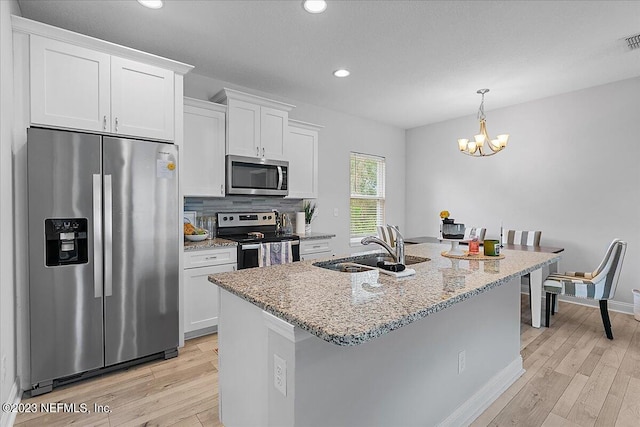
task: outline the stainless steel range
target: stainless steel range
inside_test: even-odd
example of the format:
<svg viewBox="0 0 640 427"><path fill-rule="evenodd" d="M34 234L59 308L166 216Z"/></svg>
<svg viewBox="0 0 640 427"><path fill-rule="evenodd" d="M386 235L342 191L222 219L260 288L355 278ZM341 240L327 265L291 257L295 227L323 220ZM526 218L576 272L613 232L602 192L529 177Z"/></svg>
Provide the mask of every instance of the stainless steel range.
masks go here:
<svg viewBox="0 0 640 427"><path fill-rule="evenodd" d="M217 233L219 237L238 242L237 269L244 269L258 267L261 243L291 241L292 249L291 253L293 262L300 260L299 249L299 236L292 234L282 234L277 232L278 214L274 212L252 212L248 213L229 212L217 214Z"/></svg>

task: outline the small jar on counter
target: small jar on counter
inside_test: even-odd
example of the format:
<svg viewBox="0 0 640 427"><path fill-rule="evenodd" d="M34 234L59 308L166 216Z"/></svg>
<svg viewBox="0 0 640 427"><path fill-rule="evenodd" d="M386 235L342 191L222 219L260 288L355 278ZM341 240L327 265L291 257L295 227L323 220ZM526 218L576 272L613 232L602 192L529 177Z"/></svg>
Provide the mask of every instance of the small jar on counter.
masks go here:
<svg viewBox="0 0 640 427"><path fill-rule="evenodd" d="M479 254L479 241L477 236L473 236L469 242L469 254Z"/></svg>

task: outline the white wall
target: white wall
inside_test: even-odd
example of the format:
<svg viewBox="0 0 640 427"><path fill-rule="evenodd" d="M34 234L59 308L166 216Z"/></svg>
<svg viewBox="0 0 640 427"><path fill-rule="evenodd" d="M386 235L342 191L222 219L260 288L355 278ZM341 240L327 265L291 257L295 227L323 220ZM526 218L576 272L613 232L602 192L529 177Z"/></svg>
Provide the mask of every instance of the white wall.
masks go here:
<svg viewBox="0 0 640 427"><path fill-rule="evenodd" d="M317 201L318 215L312 226L313 231L335 233L336 237L332 242L332 248L337 255L363 250L359 247L349 247L349 152L354 151L386 157L387 182L386 215L387 222L399 225L404 231L405 219L404 213L405 201L405 131L401 129L305 103L280 97L276 94L263 93L255 88L247 88L191 73L185 76L185 96L207 100L221 89L227 87L290 103L297 106L290 113L290 118L326 126L319 133L319 196ZM338 216L334 217L334 208L338 208Z"/></svg>
<svg viewBox="0 0 640 427"><path fill-rule="evenodd" d="M13 121L13 54L11 22L10 14L20 14L19 7L15 0L9 1L0 1L0 236L0 391L0 399L2 403L14 398L17 392L16 367L15 301L14 259L13 252L13 181L12 177L13 147L12 125ZM0 421L0 426L9 422L9 414L2 411Z"/></svg>
<svg viewBox="0 0 640 427"><path fill-rule="evenodd" d="M491 158L471 158L458 152L457 138L470 138L479 131L475 115L408 130L406 151L407 183L407 231L412 236L425 235L436 236L439 230L439 211L448 209L456 222L487 227L487 237L498 237L501 220L505 228L542 230L542 245L565 247L560 269L578 271L595 269L612 239L618 237L628 241L627 254L615 299L623 309L628 309L632 299L631 289L638 286L640 242L640 201L638 160L640 156L638 108L640 97L640 77L492 111L487 110L487 128L490 136L505 132L511 135L507 149Z"/></svg>

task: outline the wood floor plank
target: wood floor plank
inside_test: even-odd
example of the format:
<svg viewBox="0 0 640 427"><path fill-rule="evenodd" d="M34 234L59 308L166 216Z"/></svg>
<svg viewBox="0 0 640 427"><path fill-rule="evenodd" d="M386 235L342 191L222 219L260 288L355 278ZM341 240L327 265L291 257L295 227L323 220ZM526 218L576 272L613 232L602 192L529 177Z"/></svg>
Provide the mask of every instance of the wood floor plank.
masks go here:
<svg viewBox="0 0 640 427"><path fill-rule="evenodd" d="M563 418L567 417L589 379L589 377L580 374L576 374L572 379L570 383L564 392L551 411L551 413Z"/></svg>
<svg viewBox="0 0 640 427"><path fill-rule="evenodd" d="M192 415L187 418L176 423L170 425L170 427L201 427L203 426L196 415Z"/></svg>
<svg viewBox="0 0 640 427"><path fill-rule="evenodd" d="M603 427L614 426L622 406L623 400L627 390L631 377L618 371L618 372L612 384L609 392L602 407L595 423L596 426Z"/></svg>
<svg viewBox="0 0 640 427"><path fill-rule="evenodd" d="M556 372L551 368L543 368L534 378L529 381L492 422L491 425L501 426L506 425L529 426L541 426L553 407L570 383L571 377Z"/></svg>
<svg viewBox="0 0 640 427"><path fill-rule="evenodd" d="M582 335L567 355L556 368L556 371L563 374L572 376L577 372L592 350L598 340L598 334L592 328L584 327L581 330Z"/></svg>
<svg viewBox="0 0 640 427"><path fill-rule="evenodd" d="M625 356L620 366L620 371L625 374L637 379L640 379L640 322L636 322L636 327Z"/></svg>
<svg viewBox="0 0 640 427"><path fill-rule="evenodd" d="M566 418L570 421L583 426L593 426L603 406L616 374L617 370L610 366L603 363L599 363L582 390L575 404Z"/></svg>
<svg viewBox="0 0 640 427"><path fill-rule="evenodd" d="M201 412L197 414L198 419L199 419L203 426L212 426L217 424L222 425L219 420L219 415L218 404L216 403L215 407L209 409Z"/></svg>
<svg viewBox="0 0 640 427"><path fill-rule="evenodd" d="M638 426L640 419L640 379L634 378L630 378L620 411L616 420L615 427Z"/></svg>
<svg viewBox="0 0 640 427"><path fill-rule="evenodd" d="M552 412L547 417L542 424L542 427L581 427Z"/></svg>

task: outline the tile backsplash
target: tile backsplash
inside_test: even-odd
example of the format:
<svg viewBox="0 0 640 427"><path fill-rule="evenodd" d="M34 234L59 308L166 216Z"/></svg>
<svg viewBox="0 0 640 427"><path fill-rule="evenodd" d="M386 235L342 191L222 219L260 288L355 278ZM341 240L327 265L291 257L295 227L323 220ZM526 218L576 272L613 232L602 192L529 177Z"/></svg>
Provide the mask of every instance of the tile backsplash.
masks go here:
<svg viewBox="0 0 640 427"><path fill-rule="evenodd" d="M236 196L227 196L223 198L209 198L185 197L184 208L185 211L196 211L198 217L204 215L208 216L216 214L220 212L268 212L275 209L282 213L289 213L292 220L295 220L295 212L303 211L303 199L287 199L279 197L258 197Z"/></svg>

